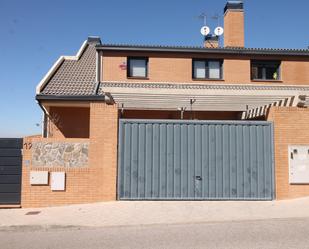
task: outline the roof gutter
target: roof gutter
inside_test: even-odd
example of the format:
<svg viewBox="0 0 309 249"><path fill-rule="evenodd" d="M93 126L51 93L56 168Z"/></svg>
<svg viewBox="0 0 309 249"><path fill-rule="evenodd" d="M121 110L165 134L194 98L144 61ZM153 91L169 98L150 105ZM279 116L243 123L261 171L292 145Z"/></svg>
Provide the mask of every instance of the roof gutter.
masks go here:
<svg viewBox="0 0 309 249"><path fill-rule="evenodd" d="M120 51L155 52L161 52L194 53L204 53L219 54L223 54L258 55L267 55L290 56L305 56L309 57L309 50L299 51L285 51L278 49L279 50L273 49L275 50L267 49L257 49L235 48L189 48L167 47L163 47L141 46L123 46L101 45L96 46L97 51Z"/></svg>
<svg viewBox="0 0 309 249"><path fill-rule="evenodd" d="M36 95L36 100L40 101L41 100L54 100L71 101L105 101L105 96L103 95L91 95L87 96L81 95L47 95L40 94Z"/></svg>

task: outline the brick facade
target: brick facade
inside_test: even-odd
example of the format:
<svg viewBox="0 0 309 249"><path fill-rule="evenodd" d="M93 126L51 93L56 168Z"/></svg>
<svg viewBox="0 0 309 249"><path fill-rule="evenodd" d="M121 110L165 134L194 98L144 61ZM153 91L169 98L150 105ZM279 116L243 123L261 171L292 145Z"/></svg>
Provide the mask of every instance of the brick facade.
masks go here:
<svg viewBox="0 0 309 249"><path fill-rule="evenodd" d="M278 52L271 55L263 52L249 54L234 52L221 53L208 49L206 53L195 50L178 49L172 50L140 50L133 47L126 51L120 46L109 49L98 46L96 52L93 46L91 52L97 56L98 60L91 56L84 62L88 65L81 74L79 70L66 68L68 76L61 81L59 92L55 91L59 95L64 95L62 100L57 98L40 102L53 118L48 124L48 138L34 137L25 137L25 144L39 141L52 142L89 142L89 150L88 163L87 167L75 168L56 167L40 168L35 167L31 164L32 150L24 146L22 182L22 207L37 207L116 200L117 174L118 118L150 119L181 119L181 111L142 110L126 110L120 111L116 105L108 105L102 102L103 97L98 95L100 83L107 81L116 82L149 82L199 84L231 84L284 86L285 85L309 85L309 63L308 56L291 55ZM305 196L309 196L309 185L289 185L287 145L309 145L309 134L305 128L309 121L309 110L302 108L281 108L276 107L270 109L266 120L274 122L276 195L277 199L286 199ZM224 47L244 47L245 42L244 31L244 13L242 4L230 2L231 8L227 8L224 17ZM29 175L31 170L66 171L66 191L51 192L50 186L30 186ZM223 61L223 79L192 79L192 59L218 59ZM280 74L280 80L251 80L251 60L272 60L281 61ZM186 110L183 115L183 119L216 120L239 120L242 112L221 112L217 111L193 112ZM148 57L148 73L147 78L133 78L127 77L127 57ZM71 89L76 83L69 80L73 74L78 76L77 92L87 89L86 83L93 82L90 90L80 96L71 93ZM76 103L71 99L64 99L68 97L83 97L81 103ZM97 102L88 102L91 97L101 97ZM68 86L68 92L63 92L62 86ZM82 61L82 57L76 59L76 63ZM97 45L102 45L100 40Z"/></svg>
<svg viewBox="0 0 309 249"><path fill-rule="evenodd" d="M95 102L90 104L90 139L61 138L57 137L48 139L36 137L31 137L25 138L24 143L32 143L36 141L64 142L89 142L89 165L82 168L68 168L56 167L42 168L34 167L31 165L32 149L28 150L24 145L23 154L22 189L22 207L39 207L61 205L80 203L85 203L116 200L116 181L117 159L117 144L118 122L118 109L114 106L109 106L104 103ZM65 191L51 191L50 184L46 186L34 186L30 185L30 170L35 170L62 171L66 172L66 187ZM26 164L29 159L30 165Z"/></svg>
<svg viewBox="0 0 309 249"><path fill-rule="evenodd" d="M48 125L48 129L49 133L48 137L59 138L89 138L90 108L74 107L55 107L53 106L49 108L50 123L49 121Z"/></svg>
<svg viewBox="0 0 309 249"><path fill-rule="evenodd" d="M288 150L288 145L309 145L309 130L307 129L309 121L309 109L290 107L271 107L268 117L268 120L274 122L274 133L275 171L276 193L276 199L288 199L309 196L309 185L295 185L289 184L289 173Z"/></svg>
<svg viewBox="0 0 309 249"><path fill-rule="evenodd" d="M224 34L224 46L227 47L244 47L245 42L244 27L244 11L242 10L229 10L225 13L224 22L224 29L225 27Z"/></svg>
<svg viewBox="0 0 309 249"><path fill-rule="evenodd" d="M199 80L192 78L192 58L215 59L224 59L223 68L223 80L215 80L219 84L237 84L286 85L309 85L309 60L300 57L274 56L261 56L227 55L222 56L209 54L205 55L201 54L175 53L155 53L133 52L124 52L120 51L114 52L106 51L101 58L102 64L101 72L103 81L138 82L154 82L201 83L214 82L214 80ZM260 60L277 60L281 61L281 80L276 82L259 80L257 81L251 80L251 59ZM127 71L119 66L127 62L127 56L144 56L149 57L148 72L148 79L137 79L127 78Z"/></svg>
<svg viewBox="0 0 309 249"><path fill-rule="evenodd" d="M116 200L117 176L118 117L119 115L117 106L113 106L100 102L91 102L88 107L74 106L72 102L70 107L57 106L49 108L50 114L57 114L62 122L60 127L55 124L49 124L53 131L48 139L40 138L26 138L25 142L44 141L89 141L89 165L84 168L71 169L63 168L36 168L26 165L24 161L31 160L31 151L24 150L22 186L22 207L37 207ZM309 144L309 136L304 129L298 127L304 127L309 120L309 113L308 109L292 108L272 108L267 119L274 122L275 140L276 199L286 199L300 197L309 195L309 185L290 185L288 181L288 169L287 148L288 144ZM207 81L196 81L192 79L192 58L202 58L202 55L166 54L154 53L149 57L149 80L139 80L127 78L126 70L122 70L119 66L126 61L127 56L147 56L143 53L105 52L102 65L103 81L150 82L207 83ZM255 82L250 80L250 57L225 56L224 61L224 79L217 83L224 83L286 85L309 84L309 62L297 57L273 58L274 59L282 59L281 82ZM66 171L66 190L61 192L54 192L50 190L50 186L31 186L29 182L29 170ZM158 119L180 119L180 111L169 111L125 110L121 117L125 118ZM194 112L184 111L184 119L215 120L236 120L240 118L240 112ZM212 56L208 58L219 58L219 56ZM255 59L261 59L257 55Z"/></svg>

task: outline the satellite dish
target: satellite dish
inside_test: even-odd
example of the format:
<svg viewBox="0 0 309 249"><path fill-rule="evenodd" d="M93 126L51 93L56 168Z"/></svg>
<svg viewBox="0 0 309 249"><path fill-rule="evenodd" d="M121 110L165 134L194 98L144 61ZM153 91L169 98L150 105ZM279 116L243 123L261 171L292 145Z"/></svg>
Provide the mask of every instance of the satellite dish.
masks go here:
<svg viewBox="0 0 309 249"><path fill-rule="evenodd" d="M224 31L224 29L223 28L219 26L220 27L215 28L214 32L216 36L220 36L223 35Z"/></svg>
<svg viewBox="0 0 309 249"><path fill-rule="evenodd" d="M200 31L203 36L207 36L210 32L210 28L207 26L203 26Z"/></svg>

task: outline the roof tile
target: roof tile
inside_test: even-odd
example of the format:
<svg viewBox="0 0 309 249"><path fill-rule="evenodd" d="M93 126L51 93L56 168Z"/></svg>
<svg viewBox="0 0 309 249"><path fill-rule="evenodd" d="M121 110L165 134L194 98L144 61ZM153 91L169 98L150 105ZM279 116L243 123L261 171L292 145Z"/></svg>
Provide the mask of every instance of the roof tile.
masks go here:
<svg viewBox="0 0 309 249"><path fill-rule="evenodd" d="M40 94L47 95L82 95L80 96L89 95L95 95L96 86L95 82L96 74L96 53L95 44L88 43L87 47L79 59L80 60L64 60L60 67L58 69L46 85Z"/></svg>

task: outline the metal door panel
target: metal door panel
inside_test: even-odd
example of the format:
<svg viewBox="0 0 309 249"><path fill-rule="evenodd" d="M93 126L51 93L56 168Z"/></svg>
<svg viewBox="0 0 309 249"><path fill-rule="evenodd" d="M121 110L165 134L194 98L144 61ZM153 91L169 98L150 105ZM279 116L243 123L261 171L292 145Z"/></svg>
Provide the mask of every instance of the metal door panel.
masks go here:
<svg viewBox="0 0 309 249"><path fill-rule="evenodd" d="M21 152L22 146L22 139L18 139L10 138L8 139L0 138L0 204L20 204L21 194L21 184L22 156Z"/></svg>
<svg viewBox="0 0 309 249"><path fill-rule="evenodd" d="M258 200L270 200L274 198L273 142L272 122L222 121L188 121L166 120L131 120L120 120L119 131L119 147L118 198L122 200Z"/></svg>

